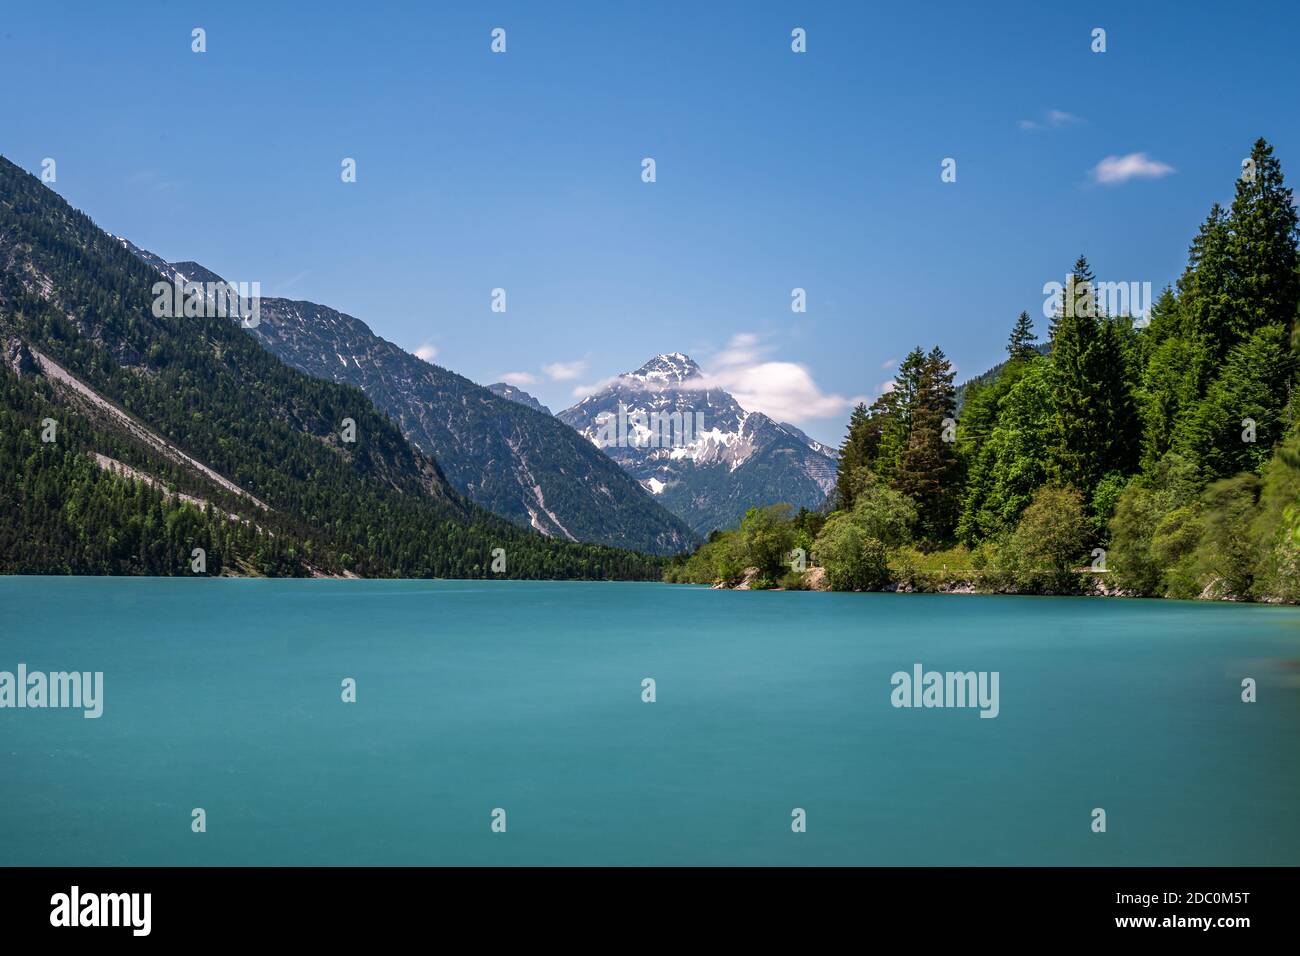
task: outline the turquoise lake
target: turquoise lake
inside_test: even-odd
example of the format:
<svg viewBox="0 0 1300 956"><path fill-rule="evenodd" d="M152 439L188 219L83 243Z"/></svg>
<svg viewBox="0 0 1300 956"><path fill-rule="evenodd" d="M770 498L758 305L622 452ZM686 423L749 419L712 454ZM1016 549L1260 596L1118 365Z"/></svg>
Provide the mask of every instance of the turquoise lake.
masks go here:
<svg viewBox="0 0 1300 956"><path fill-rule="evenodd" d="M727 592L652 584L591 583L0 578L0 671L103 671L103 716L85 720L79 710L0 708L0 865L417 864L860 864L1300 865L1300 609L1132 600L976 596ZM999 672L999 716L985 720L973 708L894 708L890 675L919 663L927 670ZM1242 703L1242 678L1258 681L1258 702ZM191 833L191 810L206 810L207 833ZM806 810L807 832L791 832L792 809ZM506 809L506 833L491 832L493 808ZM1092 833L1092 809L1105 808L1107 832ZM356 679L357 702L342 702L341 682ZM656 681L656 702L642 702L642 678Z"/></svg>

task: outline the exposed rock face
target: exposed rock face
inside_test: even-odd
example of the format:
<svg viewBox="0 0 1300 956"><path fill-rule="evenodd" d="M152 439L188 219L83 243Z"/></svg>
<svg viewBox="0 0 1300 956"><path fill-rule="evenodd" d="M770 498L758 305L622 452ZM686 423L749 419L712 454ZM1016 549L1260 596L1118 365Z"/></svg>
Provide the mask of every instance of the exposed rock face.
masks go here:
<svg viewBox="0 0 1300 956"><path fill-rule="evenodd" d="M4 361L7 367L20 376L27 376L40 374L40 370L33 354L23 341L15 336L9 336L5 342L4 355Z"/></svg>
<svg viewBox="0 0 1300 956"><path fill-rule="evenodd" d="M511 400L548 416L552 414L549 408L541 403L532 395L515 386L503 382L487 385L487 389L497 396Z"/></svg>

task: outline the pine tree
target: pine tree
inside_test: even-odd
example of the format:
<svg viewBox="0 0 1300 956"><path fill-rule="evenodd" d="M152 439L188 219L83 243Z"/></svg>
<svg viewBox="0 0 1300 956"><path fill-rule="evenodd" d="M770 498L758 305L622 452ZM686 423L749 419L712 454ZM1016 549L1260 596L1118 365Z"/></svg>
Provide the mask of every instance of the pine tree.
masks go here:
<svg viewBox="0 0 1300 956"><path fill-rule="evenodd" d="M925 372L926 356L921 347L915 347L900 363L891 388L875 400L870 408L871 420L870 428L876 447L872 465L873 473L888 484L894 481L911 432L911 417L916 395Z"/></svg>
<svg viewBox="0 0 1300 956"><path fill-rule="evenodd" d="M1095 403L1095 383L1090 380L1089 353L1097 336L1099 325L1095 315L1095 299L1091 294L1094 278L1086 259L1080 255L1063 291L1062 302L1051 330L1053 415L1048 442L1051 474L1061 483L1079 488L1088 487L1088 479L1094 470L1098 426Z"/></svg>
<svg viewBox="0 0 1300 956"><path fill-rule="evenodd" d="M942 350L936 346L922 358L916 372L913 390L906 407L907 437L892 486L913 499L917 506L917 531L924 541L933 544L950 538L956 522L960 490L958 462L955 445L955 405L954 372Z"/></svg>
<svg viewBox="0 0 1300 956"><path fill-rule="evenodd" d="M1196 346L1192 369L1197 395L1202 392L1213 371L1234 340L1231 315L1232 307L1228 291L1232 268L1229 257L1230 227L1226 211L1216 202L1190 245L1187 268L1178 283L1178 309L1180 321L1169 323L1174 331Z"/></svg>
<svg viewBox="0 0 1300 956"><path fill-rule="evenodd" d="M1227 289L1232 305L1233 344L1246 338L1256 330L1272 323L1293 323L1300 298L1300 274L1297 270L1297 241L1300 237L1292 190L1285 185L1281 167L1270 145L1261 138L1253 146L1246 173L1238 178L1230 216L1231 233L1228 245L1231 274Z"/></svg>
<svg viewBox="0 0 1300 956"><path fill-rule="evenodd" d="M1037 337L1034 331L1032 322L1027 312L1022 310L1009 337L1007 351L1011 361L1030 359L1038 354L1036 346Z"/></svg>
<svg viewBox="0 0 1300 956"><path fill-rule="evenodd" d="M1096 461L1088 483L1080 486L1088 496L1102 477L1111 473L1129 474L1136 468L1141 446L1141 426L1133 394L1133 373L1130 368L1130 352L1126 339L1133 334L1131 322L1127 317L1105 317L1100 320L1097 336L1087 357L1088 376L1094 386L1094 406L1096 410Z"/></svg>
<svg viewBox="0 0 1300 956"><path fill-rule="evenodd" d="M871 452L869 433L870 420L868 410L864 404L858 403L852 411L846 436L840 447L835 490L837 508L846 510L852 507L854 492L853 474L856 470L868 466Z"/></svg>
<svg viewBox="0 0 1300 956"><path fill-rule="evenodd" d="M1295 371L1295 357L1288 347L1283 325L1274 323L1258 330L1249 338L1233 347L1225 358L1223 372L1211 385L1204 399L1182 419L1175 439L1176 447L1185 457L1200 464L1203 479L1207 481L1228 477L1243 471L1259 472L1270 457L1274 445L1281 440L1286 427L1283 412Z"/></svg>

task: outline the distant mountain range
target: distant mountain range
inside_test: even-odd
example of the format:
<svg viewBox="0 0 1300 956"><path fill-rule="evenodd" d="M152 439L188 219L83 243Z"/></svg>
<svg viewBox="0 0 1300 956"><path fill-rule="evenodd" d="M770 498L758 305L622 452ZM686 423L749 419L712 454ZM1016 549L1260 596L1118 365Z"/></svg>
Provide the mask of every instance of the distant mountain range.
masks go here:
<svg viewBox="0 0 1300 956"><path fill-rule="evenodd" d="M310 375L359 387L396 422L408 439L437 460L452 485L482 507L548 535L662 554L680 553L714 529L734 526L749 507L782 502L811 509L822 508L835 480L836 452L793 426L745 409L724 389L709 387L698 364L681 352L659 355L578 404L555 415L528 392L504 382L483 387L413 355L374 334L363 321L315 303L264 296L260 305L260 323L247 331L276 356ZM222 279L196 262L171 263L120 238L124 247L168 277L203 283ZM680 422L689 431L667 435L649 433L652 424ZM625 419L623 434L617 433L620 405Z"/></svg>
<svg viewBox="0 0 1300 956"><path fill-rule="evenodd" d="M360 389L290 368L225 315L160 307L158 265L106 234L36 178L0 156L0 561L0 573L345 575L421 577L658 578L658 559L601 546L550 540L499 518L461 497L434 459L415 447ZM261 330L293 340L346 317L305 304L270 299L261 306ZM541 423L557 442L572 433L549 418L480 390L486 400ZM608 494L627 476L574 435L596 473L609 475ZM658 524L675 530L681 524L664 513ZM473 407L478 392L468 392L463 401ZM212 275L187 266L200 279ZM354 344L381 347L360 337ZM362 355L339 348L349 360Z"/></svg>
<svg viewBox="0 0 1300 956"><path fill-rule="evenodd" d="M453 486L478 504L518 524L561 539L591 542L666 556L690 548L696 539L687 526L650 496L642 487L525 393L499 394L508 384L485 388L440 366L425 361L377 335L360 319L312 302L262 296L259 323L246 331L282 361L312 376L361 388L380 410L388 414L411 442L436 460ZM217 274L193 262L169 262L120 238L122 245L166 276L194 282L221 282Z"/></svg>
<svg viewBox="0 0 1300 956"><path fill-rule="evenodd" d="M686 354L677 352L659 355L556 416L609 455L700 535L736 525L747 508L783 502L812 509L821 508L835 483L836 451L813 440L796 427L776 421L762 413L745 411L727 391L710 385L697 364Z"/></svg>

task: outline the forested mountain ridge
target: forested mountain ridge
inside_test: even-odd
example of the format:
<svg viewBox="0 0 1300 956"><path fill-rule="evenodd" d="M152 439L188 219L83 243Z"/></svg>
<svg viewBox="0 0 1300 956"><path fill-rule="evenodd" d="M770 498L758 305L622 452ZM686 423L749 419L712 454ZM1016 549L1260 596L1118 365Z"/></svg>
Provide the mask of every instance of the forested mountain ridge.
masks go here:
<svg viewBox="0 0 1300 956"><path fill-rule="evenodd" d="M210 551L209 568L273 574L355 573L367 576L490 576L494 548L504 549L506 577L646 577L658 566L653 558L607 548L550 542L482 511L453 491L434 460L420 452L355 388L318 380L289 368L224 317L158 317L152 309L157 273L32 176L0 156L0 336L7 360L0 376L5 401L0 413L0 502L7 528L0 542L0 570L53 573L190 573L193 547ZM243 496L149 442L140 428L248 494Z"/></svg>
<svg viewBox="0 0 1300 956"><path fill-rule="evenodd" d="M1186 270L1138 323L1129 315L1106 315L1088 259L1077 258L1044 344L1039 342L1026 312L1013 324L1006 363L967 385L959 411L950 363L940 348L914 350L901 365L891 391L854 410L841 452L833 515L790 515L754 508L738 530L710 543L668 573L676 580L735 580L746 567L759 568L757 581L799 586L803 578L789 575L785 553L801 547L819 568L818 581L836 589L953 588L1056 593L1084 591L1191 598L1300 602L1300 335L1300 238L1295 201L1271 146L1261 138L1253 145L1228 207L1215 203L1190 245Z"/></svg>
<svg viewBox="0 0 1300 956"><path fill-rule="evenodd" d="M285 363L312 376L360 388L380 410L393 419L407 439L438 462L452 485L474 502L518 524L561 539L592 542L664 555L680 552L697 541L685 524L654 501L634 480L545 411L494 393L458 374L420 358L377 335L362 320L314 302L261 297L259 323L245 331ZM222 282L213 271L192 262L171 263L122 239L123 245L169 278L178 274L188 281Z"/></svg>

